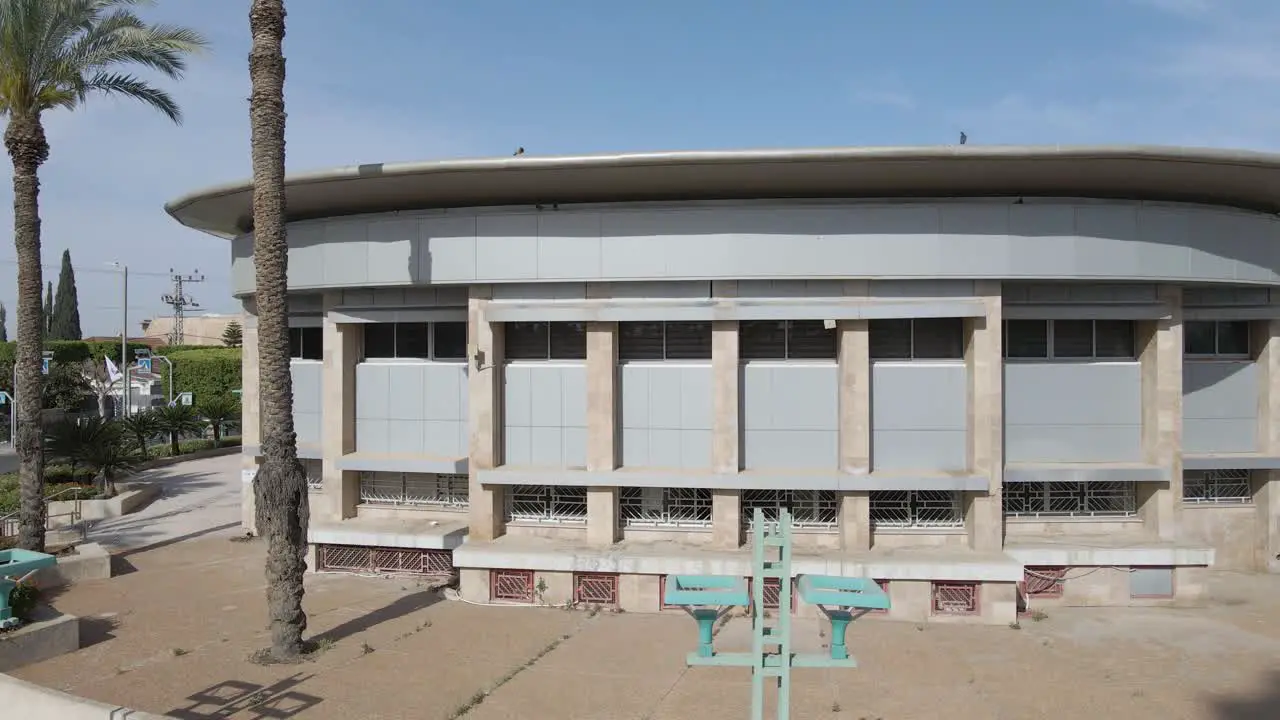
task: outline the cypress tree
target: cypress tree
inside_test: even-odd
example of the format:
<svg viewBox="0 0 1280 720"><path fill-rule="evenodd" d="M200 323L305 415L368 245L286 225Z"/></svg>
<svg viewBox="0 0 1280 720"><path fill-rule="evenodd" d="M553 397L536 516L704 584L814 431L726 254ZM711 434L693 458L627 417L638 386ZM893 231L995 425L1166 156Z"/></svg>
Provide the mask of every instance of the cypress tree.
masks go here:
<svg viewBox="0 0 1280 720"><path fill-rule="evenodd" d="M47 282L45 299L43 309L43 313L44 329L46 338L51 331L52 323L54 298L52 282Z"/></svg>
<svg viewBox="0 0 1280 720"><path fill-rule="evenodd" d="M50 340L82 340L76 283L69 250L64 250L56 295L50 323Z"/></svg>
<svg viewBox="0 0 1280 720"><path fill-rule="evenodd" d="M3 303L0 303L0 342L8 342L7 331L7 312Z"/></svg>

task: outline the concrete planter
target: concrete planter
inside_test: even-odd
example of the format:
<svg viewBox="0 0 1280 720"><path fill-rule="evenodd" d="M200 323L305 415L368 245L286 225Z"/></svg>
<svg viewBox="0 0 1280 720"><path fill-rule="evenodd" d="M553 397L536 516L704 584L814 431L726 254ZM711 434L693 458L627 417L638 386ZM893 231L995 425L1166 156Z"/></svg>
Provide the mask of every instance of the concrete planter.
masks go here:
<svg viewBox="0 0 1280 720"><path fill-rule="evenodd" d="M99 543L86 543L76 546L74 554L59 556L57 565L39 571L35 577L35 584L44 590L89 580L106 579L111 578L111 567L110 554Z"/></svg>
<svg viewBox="0 0 1280 720"><path fill-rule="evenodd" d="M119 491L117 495L108 499L51 501L48 508L49 526L52 530L72 525L73 514L78 504L81 521L94 521L115 518L135 512L145 507L158 497L163 489L159 484L126 484L117 486Z"/></svg>
<svg viewBox="0 0 1280 720"><path fill-rule="evenodd" d="M36 607L34 621L11 632L0 634L0 673L79 650L79 619L74 616L61 614L46 605ZM19 713L14 717L32 717ZM0 689L0 697L8 698Z"/></svg>

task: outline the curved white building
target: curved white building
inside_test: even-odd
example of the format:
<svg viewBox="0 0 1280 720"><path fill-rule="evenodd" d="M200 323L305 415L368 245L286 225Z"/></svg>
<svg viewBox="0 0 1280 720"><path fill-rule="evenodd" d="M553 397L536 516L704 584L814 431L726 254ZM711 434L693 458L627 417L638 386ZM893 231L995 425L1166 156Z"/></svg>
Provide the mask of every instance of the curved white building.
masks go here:
<svg viewBox="0 0 1280 720"><path fill-rule="evenodd" d="M287 180L296 422L301 453L314 466L313 567L418 572L458 569L464 596L482 601L611 603L629 611L659 611L662 579L668 573L750 574L744 532L755 508L789 508L802 527L795 569L870 576L886 582L898 618L961 617L1006 624L1020 607L1064 601L1091 604L1195 602L1209 566L1266 571L1280 567L1280 155L1177 148L954 146L532 157L363 166L292 176ZM198 191L167 206L176 220L230 241L235 291L245 302L245 468L254 468L256 376L250 184Z"/></svg>

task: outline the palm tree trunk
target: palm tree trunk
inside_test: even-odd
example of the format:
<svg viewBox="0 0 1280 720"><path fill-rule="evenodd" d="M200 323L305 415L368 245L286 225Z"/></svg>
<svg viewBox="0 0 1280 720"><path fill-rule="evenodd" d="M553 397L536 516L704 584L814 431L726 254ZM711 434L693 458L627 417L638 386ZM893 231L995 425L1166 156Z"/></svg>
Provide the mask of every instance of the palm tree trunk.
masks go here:
<svg viewBox="0 0 1280 720"><path fill-rule="evenodd" d="M43 552L45 543L46 507L44 501L44 460L41 418L42 398L42 351L44 335L44 312L41 294L42 284L38 169L48 156L48 143L39 118L11 115L4 134L5 145L13 164L14 239L18 268L16 368L16 407L15 449L19 459L20 509L19 548Z"/></svg>
<svg viewBox="0 0 1280 720"><path fill-rule="evenodd" d="M285 155L284 61L282 46L285 30L284 0L253 0L250 11L251 51L249 60L252 89L250 103L253 176L254 256L256 271L255 297L259 320L259 348L261 443L263 461L255 482L262 528L269 544L266 565L267 596L271 633L270 657L277 661L293 661L302 651L307 619L302 606L309 513L305 474L298 460L293 419L286 294L287 246L285 227L284 159Z"/></svg>

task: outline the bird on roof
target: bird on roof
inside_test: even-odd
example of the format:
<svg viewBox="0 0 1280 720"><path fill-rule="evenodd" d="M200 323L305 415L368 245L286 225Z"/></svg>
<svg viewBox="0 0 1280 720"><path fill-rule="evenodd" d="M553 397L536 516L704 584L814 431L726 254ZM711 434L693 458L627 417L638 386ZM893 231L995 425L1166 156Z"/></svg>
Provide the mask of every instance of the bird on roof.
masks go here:
<svg viewBox="0 0 1280 720"><path fill-rule="evenodd" d="M513 156L519 156L524 154L526 150L522 147L518 147L514 153L513 152Z"/></svg>
<svg viewBox="0 0 1280 720"><path fill-rule="evenodd" d="M963 130L960 134L959 144L964 145L967 141L967 134Z"/></svg>

